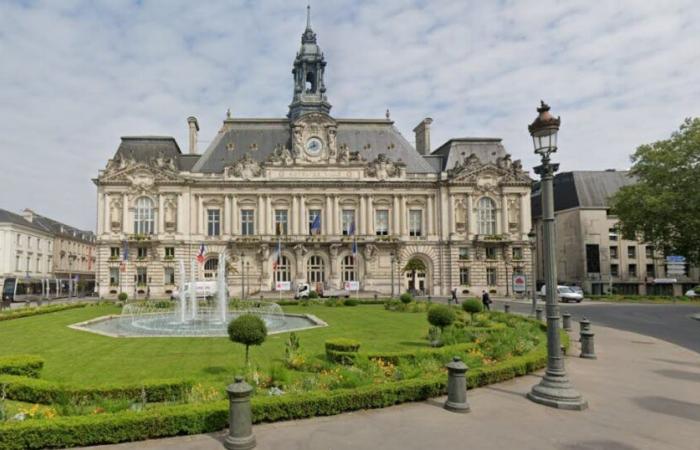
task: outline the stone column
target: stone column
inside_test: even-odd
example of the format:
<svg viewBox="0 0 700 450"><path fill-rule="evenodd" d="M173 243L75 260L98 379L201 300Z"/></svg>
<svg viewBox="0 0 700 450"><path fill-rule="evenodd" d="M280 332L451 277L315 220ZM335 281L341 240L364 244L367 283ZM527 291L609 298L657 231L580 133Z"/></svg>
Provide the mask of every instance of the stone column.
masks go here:
<svg viewBox="0 0 700 450"><path fill-rule="evenodd" d="M443 188L440 192L440 216L442 219L442 228L440 231L443 239L449 239L449 210L447 193Z"/></svg>
<svg viewBox="0 0 700 450"><path fill-rule="evenodd" d="M155 230L156 234L161 234L165 231L164 208L164 196L161 192L158 195L158 199L157 224L157 229Z"/></svg>
<svg viewBox="0 0 700 450"><path fill-rule="evenodd" d="M520 231L522 235L528 234L530 230L531 226L531 221L529 212L530 208L529 201L529 195L526 193L520 193ZM524 237L520 236L519 238L521 239Z"/></svg>
<svg viewBox="0 0 700 450"><path fill-rule="evenodd" d="M263 194L259 194L258 197L257 220L257 234L260 235L265 234L265 224L264 217L265 219L264 202Z"/></svg>
<svg viewBox="0 0 700 450"><path fill-rule="evenodd" d="M399 207L399 199L398 195L394 195L394 199L393 204L392 213L391 234L401 235L400 221L399 218L400 218Z"/></svg>
<svg viewBox="0 0 700 450"><path fill-rule="evenodd" d="M128 209L129 209L128 202L128 196L125 192L122 196L122 211L123 215L122 220L122 232L126 234L132 232L133 224L129 224Z"/></svg>
<svg viewBox="0 0 700 450"><path fill-rule="evenodd" d="M433 210L433 194L427 196L427 208L426 215L427 213L426 222L426 236L432 236L434 232L433 229L433 223L434 219Z"/></svg>
<svg viewBox="0 0 700 450"><path fill-rule="evenodd" d="M477 234L475 217L474 210L473 201L473 197L472 193L467 193L467 235L470 240L473 236L473 235Z"/></svg>
<svg viewBox="0 0 700 450"><path fill-rule="evenodd" d="M409 233L407 204L407 200L405 195L401 195L401 207L400 211L401 217L401 228L403 236L408 236Z"/></svg>
<svg viewBox="0 0 700 450"><path fill-rule="evenodd" d="M374 214L373 199L372 195L368 195L367 202L367 232L370 236L375 234L374 223Z"/></svg>
<svg viewBox="0 0 700 450"><path fill-rule="evenodd" d="M267 234L271 235L275 235L274 216L274 211L272 206L271 195L266 195L266 216L267 230Z"/></svg>
<svg viewBox="0 0 700 450"><path fill-rule="evenodd" d="M299 196L299 234L304 236L308 235L309 231L308 220L306 208L305 203L305 197L303 194Z"/></svg>
<svg viewBox="0 0 700 450"><path fill-rule="evenodd" d="M448 208L449 224L449 228L447 237L449 238L456 230L455 209L455 200L454 195L450 194L449 193Z"/></svg>
<svg viewBox="0 0 700 450"><path fill-rule="evenodd" d="M237 202L237 198L234 194L231 197L231 215L229 219L231 220L231 225L230 229L233 236L239 233L239 215Z"/></svg>
<svg viewBox="0 0 700 450"><path fill-rule="evenodd" d="M366 235L366 200L364 194L361 194L360 197L359 212L358 210L356 220L358 229L356 229L356 233L360 235Z"/></svg>
<svg viewBox="0 0 700 450"><path fill-rule="evenodd" d="M110 217L111 205L110 198L108 194L104 193L102 196L103 200L98 203L98 209L101 208L100 215L98 211L98 217L101 217L102 226L100 228L100 224L98 221L98 234L103 233L109 233L111 229Z"/></svg>
<svg viewBox="0 0 700 450"><path fill-rule="evenodd" d="M292 204L291 209L288 213L288 219L290 223L290 234L295 235L300 234L298 233L299 225L299 218L300 214L298 214L298 197L294 194L292 197Z"/></svg>
<svg viewBox="0 0 700 450"><path fill-rule="evenodd" d="M501 211L502 215L501 224L502 222L501 234L505 234L505 235L509 234L509 228L508 205L508 197L505 193L501 197L502 208Z"/></svg>
<svg viewBox="0 0 700 450"><path fill-rule="evenodd" d="M339 196L334 194L333 217L334 226L333 229L333 234L339 235L343 233L341 229L342 225L342 221L340 219L341 212L339 202Z"/></svg>
<svg viewBox="0 0 700 450"><path fill-rule="evenodd" d="M326 204L324 210L323 225L326 231L326 235L332 235L332 211L331 213L332 208L331 199L330 195L326 195Z"/></svg>

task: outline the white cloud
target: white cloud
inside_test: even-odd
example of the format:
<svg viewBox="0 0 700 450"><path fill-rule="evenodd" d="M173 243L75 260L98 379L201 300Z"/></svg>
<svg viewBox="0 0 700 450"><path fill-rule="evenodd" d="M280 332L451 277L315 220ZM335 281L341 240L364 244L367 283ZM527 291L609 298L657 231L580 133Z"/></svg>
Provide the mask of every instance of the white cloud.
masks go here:
<svg viewBox="0 0 700 450"><path fill-rule="evenodd" d="M659 2L512 1L499 2L406 0L368 1L339 0L313 3L313 26L328 60L327 79L328 94L336 116L381 117L388 106L401 132L410 140L413 126L425 116L433 116L433 147L457 136L501 136L514 158L522 158L527 168L536 165L525 126L534 119L538 100L543 97L563 119L559 155L562 170L624 168L637 145L667 137L686 116L700 116L700 48L695 41L700 32L700 11L691 0ZM200 119L202 146L213 138L228 106L238 116L284 116L291 97L291 66L304 25L305 2L283 1L69 1L0 2L0 55L0 145L3 171L0 206L14 211L27 207L78 226L95 227L95 188L90 180L116 150L120 136L144 134L172 135L186 147L186 117L193 114Z"/></svg>

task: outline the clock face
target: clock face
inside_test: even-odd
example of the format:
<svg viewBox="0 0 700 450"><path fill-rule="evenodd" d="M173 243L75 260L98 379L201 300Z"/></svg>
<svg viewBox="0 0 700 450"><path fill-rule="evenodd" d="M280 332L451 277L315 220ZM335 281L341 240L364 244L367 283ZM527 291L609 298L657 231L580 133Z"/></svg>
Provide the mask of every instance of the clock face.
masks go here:
<svg viewBox="0 0 700 450"><path fill-rule="evenodd" d="M306 143L306 151L309 155L314 156L319 155L322 149L323 145L321 140L315 137L311 137Z"/></svg>

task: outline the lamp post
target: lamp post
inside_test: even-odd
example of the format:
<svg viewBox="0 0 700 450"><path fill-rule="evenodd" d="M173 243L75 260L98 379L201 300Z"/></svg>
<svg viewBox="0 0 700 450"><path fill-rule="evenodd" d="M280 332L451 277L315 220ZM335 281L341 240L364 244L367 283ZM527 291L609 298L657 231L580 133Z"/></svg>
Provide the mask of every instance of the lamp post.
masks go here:
<svg viewBox="0 0 700 450"><path fill-rule="evenodd" d="M536 233L534 227L528 234L529 244L530 242L531 260L531 291L532 301L531 316L534 317L536 312L537 294L537 284L536 280L537 278L536 263L537 259L536 250Z"/></svg>
<svg viewBox="0 0 700 450"><path fill-rule="evenodd" d="M555 261L553 175L559 165L551 162L550 155L557 151L557 136L561 118L552 116L549 112L550 107L542 101L538 111L539 115L528 128L533 140L535 153L540 155L542 164L534 169L541 178L543 233L544 273L546 289L547 351L548 356L546 372L540 383L534 386L527 395L530 400L544 405L562 409L581 410L587 408L587 402L571 385L565 370L560 344L559 326L560 316L556 296L557 277Z"/></svg>
<svg viewBox="0 0 700 450"><path fill-rule="evenodd" d="M240 256L241 256L241 299L244 300L245 298L245 263L244 261L245 253L242 252Z"/></svg>

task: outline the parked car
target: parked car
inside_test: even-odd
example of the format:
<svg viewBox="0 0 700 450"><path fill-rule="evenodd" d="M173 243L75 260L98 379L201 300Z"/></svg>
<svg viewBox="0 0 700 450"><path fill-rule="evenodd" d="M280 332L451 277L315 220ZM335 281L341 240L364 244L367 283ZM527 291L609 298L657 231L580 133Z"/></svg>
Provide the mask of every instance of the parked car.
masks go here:
<svg viewBox="0 0 700 450"><path fill-rule="evenodd" d="M335 289L323 289L318 291L319 297L326 298L350 298L350 292L345 290ZM313 291L308 283L299 283L296 290L294 298L297 299L308 298L311 291Z"/></svg>
<svg viewBox="0 0 700 450"><path fill-rule="evenodd" d="M582 297L584 296L584 292L582 288L580 286L574 285L570 285L572 286L567 286L576 293L581 295Z"/></svg>
<svg viewBox="0 0 700 450"><path fill-rule="evenodd" d="M700 286L699 286L689 290L685 293L685 296L690 297L699 297L700 295Z"/></svg>
<svg viewBox="0 0 700 450"><path fill-rule="evenodd" d="M200 299L214 297L217 292L217 281L196 281L196 297ZM178 289L174 289L170 297L172 301L180 298L180 294ZM190 294L190 287L191 283L187 282L184 285L184 290L186 298L189 298Z"/></svg>
<svg viewBox="0 0 700 450"><path fill-rule="evenodd" d="M566 286L559 285L557 288L557 297L559 301L567 303L571 301L579 303L583 300L583 295L576 292L570 287ZM545 297L546 295L546 286L543 285L540 292L540 296Z"/></svg>

